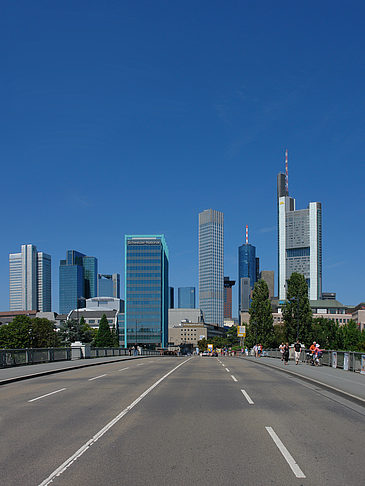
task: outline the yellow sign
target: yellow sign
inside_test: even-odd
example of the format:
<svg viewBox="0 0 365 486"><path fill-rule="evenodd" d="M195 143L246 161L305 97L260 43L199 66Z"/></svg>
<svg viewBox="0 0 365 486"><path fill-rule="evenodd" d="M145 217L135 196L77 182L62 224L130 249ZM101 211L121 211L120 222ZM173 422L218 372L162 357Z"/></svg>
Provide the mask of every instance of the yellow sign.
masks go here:
<svg viewBox="0 0 365 486"><path fill-rule="evenodd" d="M208 352L213 352L213 344L208 344L207 346Z"/></svg>
<svg viewBox="0 0 365 486"><path fill-rule="evenodd" d="M246 326L238 326L237 329L237 336L240 337L245 337L246 335Z"/></svg>

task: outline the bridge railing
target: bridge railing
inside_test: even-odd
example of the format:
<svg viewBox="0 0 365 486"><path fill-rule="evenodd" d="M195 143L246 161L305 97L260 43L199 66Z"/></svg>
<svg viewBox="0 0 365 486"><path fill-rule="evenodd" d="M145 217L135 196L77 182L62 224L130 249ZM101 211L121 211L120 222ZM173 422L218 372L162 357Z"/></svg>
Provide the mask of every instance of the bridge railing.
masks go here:
<svg viewBox="0 0 365 486"><path fill-rule="evenodd" d="M76 359L81 359L85 358L82 347L67 347L63 348L42 348L20 349L0 349L0 368L43 363ZM90 348L90 354L86 357L91 358L105 357L122 356L129 356L130 354L129 349L119 348ZM139 355L145 356L150 355L161 355L160 351L153 350L141 349Z"/></svg>

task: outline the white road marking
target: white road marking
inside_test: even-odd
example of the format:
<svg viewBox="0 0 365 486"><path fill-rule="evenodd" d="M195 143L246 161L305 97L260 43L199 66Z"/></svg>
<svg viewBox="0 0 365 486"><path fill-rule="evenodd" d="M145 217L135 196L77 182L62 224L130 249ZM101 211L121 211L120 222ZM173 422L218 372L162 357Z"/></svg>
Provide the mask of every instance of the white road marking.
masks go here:
<svg viewBox="0 0 365 486"><path fill-rule="evenodd" d="M137 364L137 366L142 366L143 364L144 363L141 363Z"/></svg>
<svg viewBox="0 0 365 486"><path fill-rule="evenodd" d="M119 371L123 371L129 369L129 367L124 368L117 370Z"/></svg>
<svg viewBox="0 0 365 486"><path fill-rule="evenodd" d="M238 382L238 380L234 377L236 376L232 375L231 376L234 382Z"/></svg>
<svg viewBox="0 0 365 486"><path fill-rule="evenodd" d="M83 445L71 456L54 471L50 475L50 476L40 483L39 486L48 486L53 480L64 472L79 458L94 444L114 425L130 411L147 395L165 379L180 367L193 358L189 358L174 368L157 381L144 392L126 408L122 411L113 419L94 435L93 438L88 441Z"/></svg>
<svg viewBox="0 0 365 486"><path fill-rule="evenodd" d="M229 372L231 371L227 368L225 368L227 372Z"/></svg>
<svg viewBox="0 0 365 486"><path fill-rule="evenodd" d="M273 427L269 427L265 426L266 429L275 443L278 448L289 465L293 472L297 478L306 478L306 477L295 461L294 459L279 438L272 428Z"/></svg>
<svg viewBox="0 0 365 486"><path fill-rule="evenodd" d="M102 374L104 375L100 375L92 378L87 381L90 381L95 380L102 377L106 376L108 374Z"/></svg>
<svg viewBox="0 0 365 486"><path fill-rule="evenodd" d="M254 402L253 401L245 390L241 389L242 394L244 395L249 404L254 404Z"/></svg>
<svg viewBox="0 0 365 486"><path fill-rule="evenodd" d="M52 392L35 398L30 400L28 400L28 402L32 402L40 399L54 394L62 391L66 390L66 388L63 388Z"/></svg>

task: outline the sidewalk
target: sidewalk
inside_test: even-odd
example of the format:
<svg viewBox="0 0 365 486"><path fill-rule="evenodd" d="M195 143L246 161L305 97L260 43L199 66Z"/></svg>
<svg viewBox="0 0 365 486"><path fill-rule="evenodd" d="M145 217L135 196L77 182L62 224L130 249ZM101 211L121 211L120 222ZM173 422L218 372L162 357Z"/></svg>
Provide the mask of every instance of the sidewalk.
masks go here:
<svg viewBox="0 0 365 486"><path fill-rule="evenodd" d="M121 356L93 358L88 359L70 360L61 361L46 363L23 366L19 366L1 369L0 370L0 385L44 375L52 374L84 367L101 365L106 363L110 363L134 359L151 358L160 357L158 356L143 356Z"/></svg>
<svg viewBox="0 0 365 486"><path fill-rule="evenodd" d="M348 395L360 401L365 403L365 375L353 372L327 366L314 367L304 363L300 363L296 366L294 361L290 360L287 366L278 358L261 357L259 358L251 357L241 357L241 359L245 359L258 364L268 366L290 374L311 382L320 386L323 386L344 396Z"/></svg>

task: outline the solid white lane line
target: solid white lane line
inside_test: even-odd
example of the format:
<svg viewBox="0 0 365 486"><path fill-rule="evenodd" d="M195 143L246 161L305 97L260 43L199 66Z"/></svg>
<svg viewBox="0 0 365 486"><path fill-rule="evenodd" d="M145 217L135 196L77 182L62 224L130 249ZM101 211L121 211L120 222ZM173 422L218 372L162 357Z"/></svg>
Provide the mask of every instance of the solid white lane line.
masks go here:
<svg viewBox="0 0 365 486"><path fill-rule="evenodd" d="M231 376L234 382L238 382L238 380L234 377L236 376L232 375Z"/></svg>
<svg viewBox="0 0 365 486"><path fill-rule="evenodd" d="M249 404L254 404L254 402L253 401L245 390L241 389L242 394L244 395Z"/></svg>
<svg viewBox="0 0 365 486"><path fill-rule="evenodd" d="M129 369L129 367L124 368L117 370L119 371L123 371Z"/></svg>
<svg viewBox="0 0 365 486"><path fill-rule="evenodd" d="M39 486L46 486L52 482L55 478L59 476L67 469L80 457L110 429L114 425L122 418L156 387L164 380L175 371L180 367L187 362L193 358L189 358L174 368L157 381L144 392L126 408L94 435L93 438L88 441L83 445L71 456L62 464L54 471L50 475L50 476L40 483Z"/></svg>
<svg viewBox="0 0 365 486"><path fill-rule="evenodd" d="M231 371L227 368L225 368L227 372L229 372Z"/></svg>
<svg viewBox="0 0 365 486"><path fill-rule="evenodd" d="M104 375L100 375L92 378L87 381L90 381L95 380L102 377L106 376L108 374L102 374Z"/></svg>
<svg viewBox="0 0 365 486"><path fill-rule="evenodd" d="M63 388L52 392L35 398L30 400L28 400L28 402L32 402L40 399L54 394L62 391L66 390L66 388Z"/></svg>
<svg viewBox="0 0 365 486"><path fill-rule="evenodd" d="M273 427L269 427L265 426L266 429L275 443L278 448L289 465L293 472L297 478L306 478L306 477L295 461L294 459L279 438L272 428Z"/></svg>

